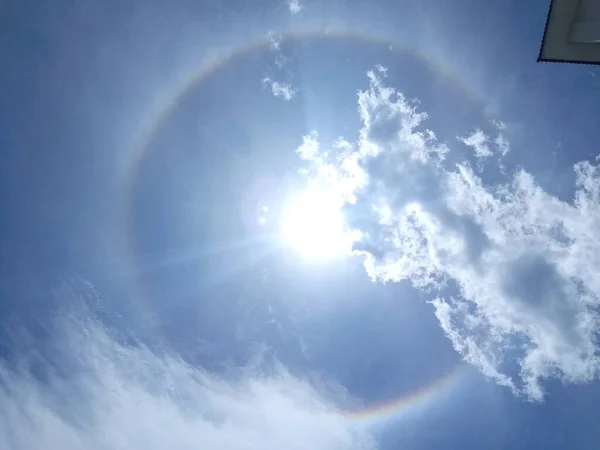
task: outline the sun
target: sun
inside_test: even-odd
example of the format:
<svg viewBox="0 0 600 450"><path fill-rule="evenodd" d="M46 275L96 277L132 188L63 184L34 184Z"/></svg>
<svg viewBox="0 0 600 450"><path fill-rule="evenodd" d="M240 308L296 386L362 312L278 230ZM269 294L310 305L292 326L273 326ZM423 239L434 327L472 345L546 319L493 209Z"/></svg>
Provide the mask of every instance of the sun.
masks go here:
<svg viewBox="0 0 600 450"><path fill-rule="evenodd" d="M281 237L285 245L291 248L305 258L312 260L329 260L342 257L350 252L354 238L353 232L347 229L341 209L342 203L340 196L328 190L312 187L292 196L286 203L281 217L280 228Z"/></svg>

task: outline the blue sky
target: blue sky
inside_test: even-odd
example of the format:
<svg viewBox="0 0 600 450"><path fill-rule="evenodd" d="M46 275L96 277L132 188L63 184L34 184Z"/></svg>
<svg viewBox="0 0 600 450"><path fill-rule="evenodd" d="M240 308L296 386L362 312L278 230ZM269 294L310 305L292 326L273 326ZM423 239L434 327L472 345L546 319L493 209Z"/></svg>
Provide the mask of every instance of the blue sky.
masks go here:
<svg viewBox="0 0 600 450"><path fill-rule="evenodd" d="M62 448L348 449L511 448L596 448L600 435L596 410L600 398L598 246L600 183L597 161L600 71L591 66L536 63L549 1L271 1L254 2L13 2L0 13L0 152L0 287L0 447L13 449Z"/></svg>

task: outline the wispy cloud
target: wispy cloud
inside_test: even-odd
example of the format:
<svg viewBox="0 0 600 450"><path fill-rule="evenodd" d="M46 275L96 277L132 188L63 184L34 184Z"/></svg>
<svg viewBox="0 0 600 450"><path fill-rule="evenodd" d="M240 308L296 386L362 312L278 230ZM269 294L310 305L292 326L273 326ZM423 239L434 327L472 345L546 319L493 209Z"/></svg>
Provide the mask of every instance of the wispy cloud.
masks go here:
<svg viewBox="0 0 600 450"><path fill-rule="evenodd" d="M275 53L275 64L278 69L284 69L287 59L281 50L282 36L273 30L268 32L269 46L270 50Z"/></svg>
<svg viewBox="0 0 600 450"><path fill-rule="evenodd" d="M551 377L574 383L587 382L600 375L600 363L598 346L600 293L600 243L596 238L600 232L600 170L597 161L584 161L574 166L578 186L573 201L568 203L551 196L540 187L530 173L520 170L510 176L505 185L488 187L467 162L449 164L445 159L451 149L437 140L434 132L424 127L428 116L394 89L385 85L376 73L368 72L369 88L359 91L358 106L363 125L357 142L324 149L312 134L308 139L311 151L302 146L298 154L308 162L308 177L325 177L343 187L348 201L345 210L348 221L363 237L356 245L356 251L364 256L366 270L375 280L390 281L409 280L415 287L429 292L438 320L457 351L486 374L516 392L533 400L543 400L542 380ZM481 157L506 153L510 146L502 134L506 126L497 122L498 137L491 138L480 131L461 139Z"/></svg>
<svg viewBox="0 0 600 450"><path fill-rule="evenodd" d="M286 0L289 10L292 14L296 14L302 11L304 8L303 4L301 4L300 0Z"/></svg>
<svg viewBox="0 0 600 450"><path fill-rule="evenodd" d="M277 33L273 30L272 30L268 32L269 46L270 50L275 51L279 51L282 37Z"/></svg>
<svg viewBox="0 0 600 450"><path fill-rule="evenodd" d="M291 86L291 84L276 81L269 77L264 77L262 81L263 86L269 87L272 93L276 97L281 97L288 101L292 100L296 95L298 91Z"/></svg>
<svg viewBox="0 0 600 450"><path fill-rule="evenodd" d="M476 157L480 159L489 157L493 155L493 153L489 146L488 147L489 137L480 129L476 129L472 134L465 137L459 138L459 140L468 146L472 148Z"/></svg>
<svg viewBox="0 0 600 450"><path fill-rule="evenodd" d="M387 73L388 69L380 64L377 64L375 67L375 68L383 77L387 77Z"/></svg>
<svg viewBox="0 0 600 450"><path fill-rule="evenodd" d="M0 364L0 447L4 449L23 450L46 448L70 450L145 449L268 450L291 449L372 449L373 444L369 437L349 428L348 423L336 406L310 384L296 378L282 369L267 374L257 369L249 369L234 376L216 376L189 365L173 355L157 354L142 345L123 345L116 342L99 324L89 320L68 319L61 328L63 334L52 342L64 359L52 358L52 364L43 358L28 357L17 364Z"/></svg>
<svg viewBox="0 0 600 450"><path fill-rule="evenodd" d="M288 101L293 99L298 92L297 89L293 88L291 83L292 75L290 71L286 68L287 59L282 50L281 47L283 36L272 30L267 33L269 41L269 47L271 52L275 54L275 68L271 71L271 75L265 76L262 80L263 86L269 87L274 96L283 98Z"/></svg>
<svg viewBox="0 0 600 450"><path fill-rule="evenodd" d="M492 123L498 131L497 137L492 138L480 129L477 129L469 135L464 137L459 137L458 140L473 149L475 157L480 160L493 156L495 154L499 156L506 156L510 150L510 146L508 141L504 136L503 131L507 128L504 123L497 121L492 121Z"/></svg>

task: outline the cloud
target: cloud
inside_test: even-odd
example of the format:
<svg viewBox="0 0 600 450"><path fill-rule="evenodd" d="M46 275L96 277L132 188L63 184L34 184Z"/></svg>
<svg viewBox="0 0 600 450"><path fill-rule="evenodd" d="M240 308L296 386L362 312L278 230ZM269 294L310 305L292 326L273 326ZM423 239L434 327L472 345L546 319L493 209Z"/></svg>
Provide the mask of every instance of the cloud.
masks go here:
<svg viewBox="0 0 600 450"><path fill-rule="evenodd" d="M293 376L280 367L267 373L258 368L241 370L234 375L221 374L217 376L187 364L173 355L154 352L142 345L126 345L118 343L100 324L92 320L68 318L44 345L52 348L52 358L34 353L32 348L26 360L15 363L1 362L0 368L0 448L19 450L50 448L70 450L145 449L265 450L286 448L337 449L372 449L373 443L369 437L353 430L334 403L312 385Z"/></svg>
<svg viewBox="0 0 600 450"><path fill-rule="evenodd" d="M387 73L388 69L380 64L377 64L375 67L375 68L383 77L387 77Z"/></svg>
<svg viewBox="0 0 600 450"><path fill-rule="evenodd" d="M506 129L506 125L501 122L494 121L493 124L499 131L498 135L493 139L480 129L476 129L473 133L467 136L458 138L459 141L472 148L477 159L480 160L490 157L496 154L500 156L506 156L510 150L510 146L507 140L504 136L502 132Z"/></svg>
<svg viewBox="0 0 600 450"><path fill-rule="evenodd" d="M288 101L292 100L296 95L298 91L294 88L288 83L280 82L276 81L271 78L267 76L262 79L263 86L268 86L275 97L281 97Z"/></svg>
<svg viewBox="0 0 600 450"><path fill-rule="evenodd" d="M282 36L278 34L273 30L272 30L268 32L269 44L269 46L270 50L275 51L279 51L280 49L281 42L282 38Z"/></svg>
<svg viewBox="0 0 600 450"><path fill-rule="evenodd" d="M304 7L300 2L299 0L286 0L290 13L295 14L299 13L300 12L304 9Z"/></svg>
<svg viewBox="0 0 600 450"><path fill-rule="evenodd" d="M487 186L466 161L452 165L445 159L451 149L437 140L435 133L424 127L428 116L394 89L385 85L374 72L368 72L369 86L358 94L358 109L363 125L356 143L339 140L331 149L322 149L315 133L306 138L298 154L307 162L307 177L327 179L346 199L345 213L349 225L362 235L354 250L364 257L365 268L372 279L387 282L409 281L417 288L429 292L436 316L454 347L463 357L499 383L532 400L543 400L543 379L553 378L572 383L588 382L599 376L600 366L598 343L600 282L600 243L596 238L600 233L600 170L597 162L576 163L577 191L572 202L564 202L545 192L530 173L520 169L501 185ZM510 146L502 134L506 125L497 122L498 137L491 139L480 130L461 140L474 148L476 155L505 154Z"/></svg>
<svg viewBox="0 0 600 450"><path fill-rule="evenodd" d="M487 144L489 142L489 138L481 129L476 129L471 135L458 139L466 145L473 148L476 158L485 158L493 155L492 151Z"/></svg>
<svg viewBox="0 0 600 450"><path fill-rule="evenodd" d="M273 30L270 30L267 35L269 42L269 50L276 55L274 61L276 67L270 73L276 72L274 76L280 81L276 81L273 77L268 75L262 78L262 82L263 86L269 86L274 96L283 98L288 101L294 98L298 91L291 86L292 74L287 67L288 58L284 54L281 47L283 38L282 36Z"/></svg>
<svg viewBox="0 0 600 450"><path fill-rule="evenodd" d="M284 69L287 61L287 59L281 50L282 36L273 30L268 32L269 46L270 50L276 54L275 60L275 64L278 69Z"/></svg>

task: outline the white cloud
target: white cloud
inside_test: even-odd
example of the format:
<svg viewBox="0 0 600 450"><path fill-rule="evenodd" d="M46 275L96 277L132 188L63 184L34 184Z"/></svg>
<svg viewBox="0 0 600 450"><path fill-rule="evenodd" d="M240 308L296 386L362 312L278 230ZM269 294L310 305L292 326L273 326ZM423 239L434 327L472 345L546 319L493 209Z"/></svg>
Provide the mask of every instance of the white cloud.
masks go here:
<svg viewBox="0 0 600 450"><path fill-rule="evenodd" d="M265 76L262 80L263 86L269 86L273 94L277 97L281 97L287 100L291 100L297 94L297 90L293 88L290 81L292 78L291 72L286 67L288 59L284 54L281 47L283 38L283 36L272 30L267 33L270 51L275 55L274 63L276 67L273 71L277 73L276 77L284 81L276 81L270 76Z"/></svg>
<svg viewBox="0 0 600 450"><path fill-rule="evenodd" d="M505 123L499 120L493 119L492 118L491 122L498 130L502 131L506 130L507 127Z"/></svg>
<svg viewBox="0 0 600 450"><path fill-rule="evenodd" d="M67 336L56 341L64 360L52 359L57 371L50 371L50 365L42 358L37 358L37 379L29 369L34 358L22 361L18 368L0 365L0 449L29 450L44 448L71 450L136 449L274 450L285 449L372 449L374 444L369 437L349 428L349 424L338 408L311 385L298 379L281 369L269 375L249 369L234 376L215 376L190 366L175 357L157 354L142 346L124 346L117 343L96 323L72 319L64 324ZM40 362L47 373L40 378Z"/></svg>
<svg viewBox="0 0 600 450"><path fill-rule="evenodd" d="M286 0L289 10L292 14L296 14L300 12L304 9L304 7L301 3L300 0Z"/></svg>
<svg viewBox="0 0 600 450"><path fill-rule="evenodd" d="M276 33L276 32L272 30L268 32L269 44L269 46L270 50L275 51L279 51L280 49L281 42L282 38L282 36Z"/></svg>
<svg viewBox="0 0 600 450"><path fill-rule="evenodd" d="M502 132L506 127L502 122L493 122L497 127L499 131L498 135L493 139L480 129L476 129L473 133L465 137L459 137L458 140L473 149L476 158L480 160L486 158L493 156L495 153L501 156L506 156L510 150L510 145L502 133Z"/></svg>
<svg viewBox="0 0 600 450"><path fill-rule="evenodd" d="M288 101L292 100L296 95L298 91L294 88L288 83L278 82L267 76L268 77L263 78L262 81L263 86L268 86L275 97L281 97Z"/></svg>
<svg viewBox="0 0 600 450"><path fill-rule="evenodd" d="M375 67L375 68L383 77L387 77L387 73L388 69L380 64L377 64Z"/></svg>
<svg viewBox="0 0 600 450"><path fill-rule="evenodd" d="M346 220L364 236L355 249L365 257L365 268L372 278L386 282L408 280L416 287L429 291L439 321L457 351L487 375L532 400L543 400L542 379L554 377L570 383L588 382L600 374L598 341L600 282L600 241L596 238L600 233L600 170L594 162L583 162L574 166L578 188L573 203L563 202L544 191L529 173L521 169L503 186L487 187L466 162L452 166L444 160L449 148L438 142L433 132L422 127L428 115L421 112L400 93L386 85L372 72L368 72L369 88L359 92L358 105L363 125L358 142L323 151L314 134L305 142L299 155L309 162L308 177L324 177L346 187ZM505 154L510 146L501 133L493 140L478 130L462 141L475 148L476 155ZM499 121L496 128L501 132L507 127Z"/></svg>
<svg viewBox="0 0 600 450"><path fill-rule="evenodd" d="M284 69L286 65L287 59L283 54L280 53L276 55L275 61L275 65L276 65L278 69Z"/></svg>
<svg viewBox="0 0 600 450"><path fill-rule="evenodd" d="M471 135L458 139L466 145L473 148L476 158L485 158L493 155L493 153L487 144L490 138L480 129L476 129Z"/></svg>
<svg viewBox="0 0 600 450"><path fill-rule="evenodd" d="M270 50L276 54L275 59L275 64L278 69L284 69L286 64L287 59L283 53L282 54L281 48L282 36L273 30L268 32L269 46Z"/></svg>

